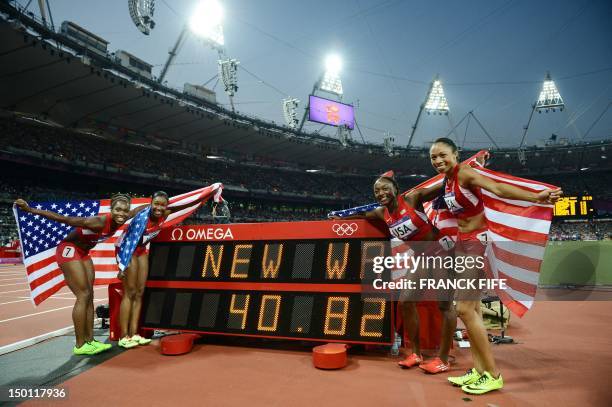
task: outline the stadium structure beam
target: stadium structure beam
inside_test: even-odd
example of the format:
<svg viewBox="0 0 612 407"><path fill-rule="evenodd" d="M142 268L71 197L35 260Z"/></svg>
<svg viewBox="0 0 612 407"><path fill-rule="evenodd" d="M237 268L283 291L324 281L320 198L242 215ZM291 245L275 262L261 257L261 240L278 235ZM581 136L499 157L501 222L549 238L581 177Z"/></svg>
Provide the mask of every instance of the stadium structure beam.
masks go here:
<svg viewBox="0 0 612 407"><path fill-rule="evenodd" d="M302 129L307 117L309 111L310 105L310 98L308 98L303 116L298 128L297 133L301 133ZM317 82L313 85L313 90L312 88L311 94L314 95L323 76L321 76Z"/></svg>
<svg viewBox="0 0 612 407"><path fill-rule="evenodd" d="M188 32L188 26L184 25L172 49L169 51L169 55L163 68L158 79L158 83L162 84L168 70L174 59L178 53L178 51L183 44L186 39L186 36Z"/></svg>
<svg viewBox="0 0 612 407"><path fill-rule="evenodd" d="M469 113L471 116L476 122L481 129L493 144L498 150L499 148L499 146L498 145L482 124L478 119L473 112L474 111L470 111Z"/></svg>

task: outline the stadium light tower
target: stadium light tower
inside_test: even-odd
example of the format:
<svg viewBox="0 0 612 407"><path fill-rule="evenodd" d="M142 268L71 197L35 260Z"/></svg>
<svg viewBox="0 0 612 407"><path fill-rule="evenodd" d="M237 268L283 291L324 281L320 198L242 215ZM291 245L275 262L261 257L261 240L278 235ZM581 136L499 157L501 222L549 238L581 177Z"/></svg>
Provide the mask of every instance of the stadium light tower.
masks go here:
<svg viewBox="0 0 612 407"><path fill-rule="evenodd" d="M292 129L296 129L299 123L297 116L297 109L299 102L297 98L290 98L283 99L282 103L284 116L287 126Z"/></svg>
<svg viewBox="0 0 612 407"><path fill-rule="evenodd" d="M129 13L132 20L138 29L145 35L149 35L151 30L155 27L155 23L153 19L155 4L155 0L128 0Z"/></svg>
<svg viewBox="0 0 612 407"><path fill-rule="evenodd" d="M519 145L519 150L523 147L525 139L535 111L539 113L543 111L547 113L550 111L555 112L556 110L563 111L565 107L564 102L549 72L547 72L544 80L540 94L537 101L532 104L532 109L526 126L524 126L524 130L521 141Z"/></svg>
<svg viewBox="0 0 612 407"><path fill-rule="evenodd" d="M342 59L336 54L329 54L325 60L325 70L313 86L311 94L314 95L317 90L329 93L335 96L340 100L342 100L343 93L343 89L340 77L340 72L342 68ZM310 108L310 104L308 101L304 114L297 131L301 132Z"/></svg>
<svg viewBox="0 0 612 407"><path fill-rule="evenodd" d="M393 144L395 140L388 132L385 132L385 136L383 139L383 148L386 154L390 157L396 156L395 155L394 146Z"/></svg>
<svg viewBox="0 0 612 407"><path fill-rule="evenodd" d="M437 74L434 79L430 84L425 101L420 105L418 114L412 129L407 146L408 149L411 145L412 141L418 127L423 112L424 110L427 114L442 115L449 116L449 106L444 91L441 80ZM451 127L454 133L454 127L451 122ZM450 116L449 121L450 123Z"/></svg>
<svg viewBox="0 0 612 407"><path fill-rule="evenodd" d="M216 0L201 0L196 6L188 24L184 25L174 46L169 52L169 56L158 79L158 83L162 83L169 67L183 45L188 33L192 33L218 53L218 61L219 75L223 83L231 105L232 111L235 111L233 97L238 90L237 77L238 60L229 58L226 54L222 24L224 16L223 6Z"/></svg>
<svg viewBox="0 0 612 407"><path fill-rule="evenodd" d="M343 90L342 85L339 74L342 67L342 62L339 56L335 54L331 54L326 58L325 63L325 72L322 78L319 82L318 88L323 91L324 91L338 95L341 98L343 94Z"/></svg>

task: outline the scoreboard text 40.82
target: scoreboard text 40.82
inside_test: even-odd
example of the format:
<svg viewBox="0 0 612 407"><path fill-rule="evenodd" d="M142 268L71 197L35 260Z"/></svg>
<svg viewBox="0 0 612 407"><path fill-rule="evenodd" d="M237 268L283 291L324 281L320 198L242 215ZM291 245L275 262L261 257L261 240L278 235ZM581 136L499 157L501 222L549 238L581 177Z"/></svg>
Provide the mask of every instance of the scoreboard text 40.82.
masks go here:
<svg viewBox="0 0 612 407"><path fill-rule="evenodd" d="M366 223L353 221L350 228L363 230L348 238L334 233L332 227L343 222L308 222L256 225L227 225L222 228L231 228L231 239L194 241L173 238L169 232L161 236L162 241L154 243L151 248L149 278L144 300L143 323L145 328L185 330L215 334L255 336L305 340L338 341L350 343L391 343L391 305L382 294L362 292L362 284L368 284L372 277L372 258L388 254L388 240L383 234ZM288 225L301 228L301 232L282 233ZM241 237L256 239L250 240L236 240ZM216 236L228 236L220 231ZM284 233L290 239L281 239Z"/></svg>

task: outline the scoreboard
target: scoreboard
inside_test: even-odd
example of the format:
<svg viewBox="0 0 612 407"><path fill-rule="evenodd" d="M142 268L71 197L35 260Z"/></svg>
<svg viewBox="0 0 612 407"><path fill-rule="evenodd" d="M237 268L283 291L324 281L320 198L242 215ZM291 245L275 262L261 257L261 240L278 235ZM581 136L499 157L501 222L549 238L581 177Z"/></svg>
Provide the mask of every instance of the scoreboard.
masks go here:
<svg viewBox="0 0 612 407"><path fill-rule="evenodd" d="M554 205L554 216L562 218L578 218L593 217L594 213L592 206L593 197L589 195L585 195L583 196L569 196L560 198Z"/></svg>
<svg viewBox="0 0 612 407"><path fill-rule="evenodd" d="M359 220L347 221L288 222L274 223L183 226L163 231L151 245L149 276L143 302L143 327L150 329L172 329L213 334L335 342L387 344L392 342L392 307L384 293L366 289L374 277L372 269L373 257L389 255L389 240L385 226Z"/></svg>

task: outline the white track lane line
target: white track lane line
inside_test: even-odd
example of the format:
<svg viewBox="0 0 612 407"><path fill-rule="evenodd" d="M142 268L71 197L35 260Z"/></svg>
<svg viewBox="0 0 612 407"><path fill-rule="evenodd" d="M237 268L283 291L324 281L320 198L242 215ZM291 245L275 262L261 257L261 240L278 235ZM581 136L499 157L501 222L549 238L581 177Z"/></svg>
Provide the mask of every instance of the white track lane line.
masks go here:
<svg viewBox="0 0 612 407"><path fill-rule="evenodd" d="M55 294L47 298L49 299L57 299L70 300L74 300L74 296L72 292L67 292L69 293ZM31 297L21 297L17 296L18 300L16 300L8 302L0 303L0 305L4 305L14 303L27 301L31 301ZM98 288L94 288L94 292L97 289L103 289L107 287L96 287ZM70 295L70 297L61 297L64 295Z"/></svg>
<svg viewBox="0 0 612 407"><path fill-rule="evenodd" d="M0 287L10 286L21 285L24 283L13 283L11 284L0 284Z"/></svg>
<svg viewBox="0 0 612 407"><path fill-rule="evenodd" d="M69 308L73 308L73 305L69 305L71 306L67 306L53 309L36 313L29 314L17 317L15 317L3 320L0 320L0 323L10 322L11 321L29 317L43 314ZM107 300L105 299L101 299L97 300L92 301L95 302L99 302Z"/></svg>
<svg viewBox="0 0 612 407"><path fill-rule="evenodd" d="M28 281L23 277L14 277L12 278L0 279L0 282L9 281L13 281L20 280L26 282L24 281Z"/></svg>
<svg viewBox="0 0 612 407"><path fill-rule="evenodd" d="M31 346L43 341L56 337L63 335L66 335L74 331L73 325L71 325L58 330L42 334L35 337L28 338L17 342L0 347L0 355L1 355L21 349ZM98 318L94 318L94 324L98 323L101 320Z"/></svg>
<svg viewBox="0 0 612 407"><path fill-rule="evenodd" d="M17 300L16 300L8 302L0 303L0 306L3 305L20 302L24 302L27 301L31 302L31 298L29 297L16 297L21 299ZM66 297L48 297L48 299L55 299L70 300L74 301L74 298Z"/></svg>
<svg viewBox="0 0 612 407"><path fill-rule="evenodd" d="M10 293L25 291L30 291L30 289L20 289L22 290L18 290L6 291L0 292L0 295Z"/></svg>

